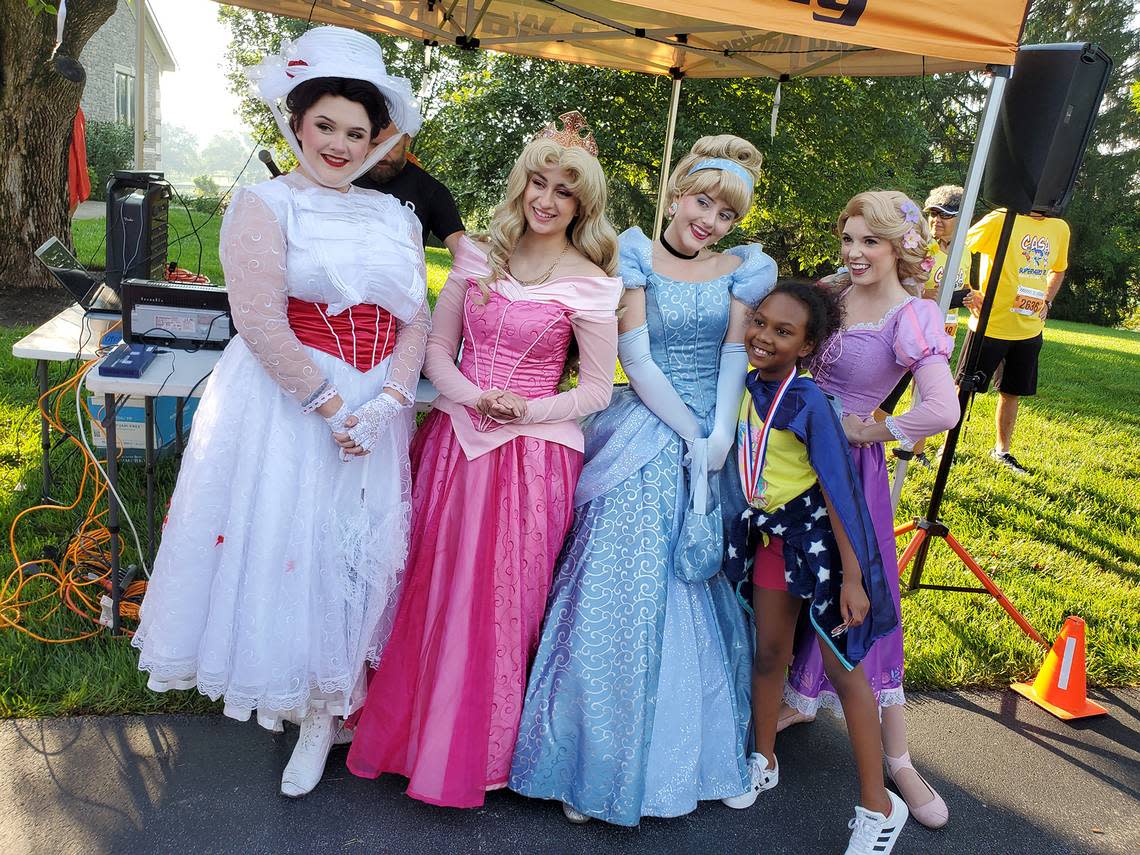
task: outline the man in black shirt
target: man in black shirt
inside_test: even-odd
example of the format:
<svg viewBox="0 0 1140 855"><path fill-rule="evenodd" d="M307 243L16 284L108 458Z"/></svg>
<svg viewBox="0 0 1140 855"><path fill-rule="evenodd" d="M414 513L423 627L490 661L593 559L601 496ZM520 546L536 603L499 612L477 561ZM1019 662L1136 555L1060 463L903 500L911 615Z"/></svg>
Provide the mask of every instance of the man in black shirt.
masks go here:
<svg viewBox="0 0 1140 855"><path fill-rule="evenodd" d="M429 233L434 235L455 255L459 239L464 234L464 226L452 194L444 185L408 158L408 136L399 132L393 124L379 133L376 142L384 142L394 133L401 133L401 140L367 173L355 180L356 185L390 194L403 202L412 202L416 214L422 225L425 245Z"/></svg>

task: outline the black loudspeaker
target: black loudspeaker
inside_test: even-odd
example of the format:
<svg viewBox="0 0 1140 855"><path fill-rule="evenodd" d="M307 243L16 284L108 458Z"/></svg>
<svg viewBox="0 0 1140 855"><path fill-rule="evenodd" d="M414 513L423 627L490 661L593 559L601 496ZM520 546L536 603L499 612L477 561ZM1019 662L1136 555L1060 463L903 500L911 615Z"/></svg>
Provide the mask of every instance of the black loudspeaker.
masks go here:
<svg viewBox="0 0 1140 855"><path fill-rule="evenodd" d="M988 203L1024 214L1035 212L1059 217L1067 206L1113 64L1112 59L1096 45L1085 43L1025 46L1019 49L1009 85L1006 90L983 179L982 196Z"/></svg>
<svg viewBox="0 0 1140 855"><path fill-rule="evenodd" d="M116 171L107 183L106 219L106 283L118 293L122 279L130 278L164 280L168 249L168 211L171 189L160 172Z"/></svg>

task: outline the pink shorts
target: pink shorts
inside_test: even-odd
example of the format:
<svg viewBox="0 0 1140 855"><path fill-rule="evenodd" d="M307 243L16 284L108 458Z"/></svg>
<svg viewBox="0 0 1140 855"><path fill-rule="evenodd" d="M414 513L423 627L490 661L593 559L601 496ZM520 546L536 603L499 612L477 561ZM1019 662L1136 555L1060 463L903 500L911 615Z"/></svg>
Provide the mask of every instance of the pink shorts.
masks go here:
<svg viewBox="0 0 1140 855"><path fill-rule="evenodd" d="M785 563L783 555L783 541L780 537L770 536L768 544L759 546L756 551L752 573L752 583L754 587L772 590L787 591L787 585L785 577Z"/></svg>

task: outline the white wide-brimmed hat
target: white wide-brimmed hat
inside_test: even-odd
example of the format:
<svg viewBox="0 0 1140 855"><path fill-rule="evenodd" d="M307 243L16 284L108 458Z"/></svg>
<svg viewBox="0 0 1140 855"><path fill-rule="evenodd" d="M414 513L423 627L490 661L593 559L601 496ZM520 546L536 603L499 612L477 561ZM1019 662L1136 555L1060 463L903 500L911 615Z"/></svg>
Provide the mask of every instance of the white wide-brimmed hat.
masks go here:
<svg viewBox="0 0 1140 855"><path fill-rule="evenodd" d="M397 128L412 137L417 133L422 123L418 102L407 79L388 75L379 43L359 31L333 26L321 26L309 30L295 41L283 40L280 53L267 56L257 65L247 69L246 74L268 106L285 138L300 160L305 161L299 144L282 111L282 103L296 86L308 80L333 77L364 81L373 84L385 99L390 117ZM397 134L370 153L362 166L338 186L343 186L369 169L399 141Z"/></svg>

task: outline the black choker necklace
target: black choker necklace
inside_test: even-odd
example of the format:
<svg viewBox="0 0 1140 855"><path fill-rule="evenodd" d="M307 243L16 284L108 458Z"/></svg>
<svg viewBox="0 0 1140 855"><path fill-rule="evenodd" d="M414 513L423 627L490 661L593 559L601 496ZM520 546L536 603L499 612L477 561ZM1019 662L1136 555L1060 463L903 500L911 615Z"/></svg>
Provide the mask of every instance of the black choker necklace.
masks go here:
<svg viewBox="0 0 1140 855"><path fill-rule="evenodd" d="M662 232L659 239L661 244L669 254L677 258L684 260L693 260L699 255L699 251L692 254L683 254L673 247L666 239L664 232Z"/></svg>

